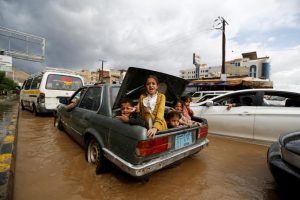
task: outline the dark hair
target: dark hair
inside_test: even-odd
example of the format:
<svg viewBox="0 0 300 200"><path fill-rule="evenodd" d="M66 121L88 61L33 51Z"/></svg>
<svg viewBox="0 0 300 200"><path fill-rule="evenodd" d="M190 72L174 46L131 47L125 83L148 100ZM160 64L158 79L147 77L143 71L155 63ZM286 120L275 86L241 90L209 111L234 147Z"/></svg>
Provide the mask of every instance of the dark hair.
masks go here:
<svg viewBox="0 0 300 200"><path fill-rule="evenodd" d="M184 102L189 99L191 101L192 101L191 96L187 95L183 97L183 100Z"/></svg>
<svg viewBox="0 0 300 200"><path fill-rule="evenodd" d="M177 117L179 120L181 118L181 114L176 111L171 111L167 114L167 118L166 116L167 120L169 120L174 117Z"/></svg>
<svg viewBox="0 0 300 200"><path fill-rule="evenodd" d="M182 100L178 99L174 102L173 107L175 107L177 103L179 103L183 106L184 106L184 102Z"/></svg>
<svg viewBox="0 0 300 200"><path fill-rule="evenodd" d="M120 102L120 108L123 103L129 103L132 107L133 105L133 101L131 99L127 98L123 98Z"/></svg>
<svg viewBox="0 0 300 200"><path fill-rule="evenodd" d="M147 81L149 78L153 78L156 82L158 86L159 83L158 78L157 77L153 75L149 75L146 80L147 83ZM145 84L146 84L146 83L145 83Z"/></svg>

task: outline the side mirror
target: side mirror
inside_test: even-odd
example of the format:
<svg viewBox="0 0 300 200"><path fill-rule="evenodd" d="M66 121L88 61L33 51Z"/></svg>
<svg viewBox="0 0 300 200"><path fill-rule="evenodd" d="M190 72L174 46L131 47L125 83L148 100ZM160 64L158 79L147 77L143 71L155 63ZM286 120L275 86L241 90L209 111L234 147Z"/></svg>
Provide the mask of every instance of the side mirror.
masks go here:
<svg viewBox="0 0 300 200"><path fill-rule="evenodd" d="M69 98L67 97L59 97L59 103L67 105L69 100Z"/></svg>
<svg viewBox="0 0 300 200"><path fill-rule="evenodd" d="M209 100L208 100L205 105L208 107L214 106L213 105L213 101Z"/></svg>

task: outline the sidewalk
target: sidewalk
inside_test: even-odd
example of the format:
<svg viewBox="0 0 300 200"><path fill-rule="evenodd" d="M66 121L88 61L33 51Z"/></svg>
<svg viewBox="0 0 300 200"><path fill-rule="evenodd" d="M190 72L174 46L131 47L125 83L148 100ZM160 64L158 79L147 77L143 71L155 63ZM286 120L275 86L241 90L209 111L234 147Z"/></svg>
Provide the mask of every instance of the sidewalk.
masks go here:
<svg viewBox="0 0 300 200"><path fill-rule="evenodd" d="M5 199L13 199L13 190L14 170L16 146L16 140L18 116L19 106L18 97L14 95L7 96L1 96L0 99L0 200Z"/></svg>

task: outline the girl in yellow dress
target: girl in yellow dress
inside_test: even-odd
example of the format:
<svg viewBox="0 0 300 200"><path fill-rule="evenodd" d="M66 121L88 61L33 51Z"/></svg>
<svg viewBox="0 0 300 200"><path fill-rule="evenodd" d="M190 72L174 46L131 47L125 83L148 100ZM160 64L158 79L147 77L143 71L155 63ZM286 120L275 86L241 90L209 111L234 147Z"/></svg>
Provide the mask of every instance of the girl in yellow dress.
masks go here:
<svg viewBox="0 0 300 200"><path fill-rule="evenodd" d="M164 116L166 98L164 94L162 94L157 91L158 87L158 81L157 77L151 75L147 78L146 85L146 94L142 94L139 99L138 105L137 106L137 110L145 121L146 123L146 128L148 129L147 136L150 137L154 137L158 130L159 131L167 129L167 125Z"/></svg>

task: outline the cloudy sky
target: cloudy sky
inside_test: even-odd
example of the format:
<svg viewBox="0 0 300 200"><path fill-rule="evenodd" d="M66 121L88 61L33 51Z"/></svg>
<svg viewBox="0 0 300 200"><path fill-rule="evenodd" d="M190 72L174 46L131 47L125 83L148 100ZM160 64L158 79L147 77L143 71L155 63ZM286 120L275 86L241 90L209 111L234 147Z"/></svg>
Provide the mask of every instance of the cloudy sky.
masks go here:
<svg viewBox="0 0 300 200"><path fill-rule="evenodd" d="M231 0L223 1L215 0L205 1L187 0L183 1L161 0L56 0L48 1L32 0L0 0L0 26L46 38L46 58L44 63L38 63L13 59L14 65L30 73L35 72L45 66L95 70L101 66L99 59L105 59L104 67L119 69L131 66L147 68L178 75L180 69L192 68L192 55L194 51L201 55L201 62L212 66L221 65L221 46L222 42L221 31L214 29L214 20L219 16L224 17L229 24L226 28L226 60L239 58L243 52L257 51L259 57L267 56L271 57L271 78L277 85L290 87L299 86L300 62L300 0L255 0L249 1Z"/></svg>

